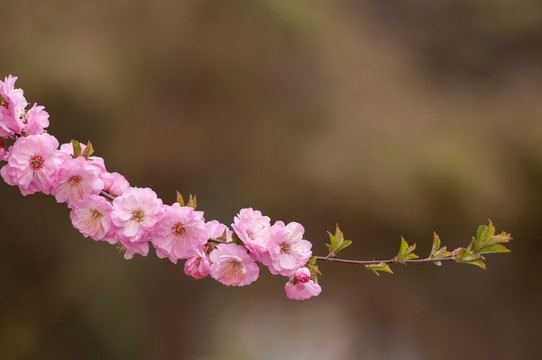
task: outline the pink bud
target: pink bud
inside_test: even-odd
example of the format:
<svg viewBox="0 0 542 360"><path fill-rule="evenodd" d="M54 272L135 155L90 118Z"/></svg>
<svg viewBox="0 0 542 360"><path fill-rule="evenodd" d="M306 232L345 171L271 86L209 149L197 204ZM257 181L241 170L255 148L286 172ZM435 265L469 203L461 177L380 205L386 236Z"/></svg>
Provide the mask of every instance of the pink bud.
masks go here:
<svg viewBox="0 0 542 360"><path fill-rule="evenodd" d="M295 275L295 279L300 283L306 283L310 280L311 276L311 272L310 271L307 267L300 267L296 270Z"/></svg>
<svg viewBox="0 0 542 360"><path fill-rule="evenodd" d="M209 274L210 270L210 265L209 261L207 257L203 251L197 251L197 255L188 259L185 263L184 267L184 271L187 275L191 276L196 279L200 279L205 277Z"/></svg>

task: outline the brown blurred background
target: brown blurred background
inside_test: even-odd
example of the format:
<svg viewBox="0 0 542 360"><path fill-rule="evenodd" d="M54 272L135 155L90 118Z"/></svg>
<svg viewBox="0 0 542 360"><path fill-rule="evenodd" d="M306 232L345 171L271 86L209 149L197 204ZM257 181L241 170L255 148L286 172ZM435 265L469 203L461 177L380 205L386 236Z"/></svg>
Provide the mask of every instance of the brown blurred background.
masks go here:
<svg viewBox="0 0 542 360"><path fill-rule="evenodd" d="M283 290L285 278L272 276L263 267L258 281L245 288L228 288L210 279L197 281L183 275L183 268L152 256L125 261L113 247L84 238L71 226L68 209L44 194L22 197L17 189L1 184L0 282L0 359L539 359L542 294L538 252L542 251L542 4L534 0L351 1L127 1L34 0L2 3L0 76L15 74L29 101L44 105L51 116L50 132L62 142L91 140L110 171L122 172L134 186L151 186L167 204L175 201L175 190L196 194L207 218L230 224L240 207L254 207L275 220L302 222L316 254L325 254L326 233L338 223L354 244L342 255L359 259L388 258L396 253L401 235L418 245L420 256L429 253L433 229L449 247L466 246L477 226L492 218L498 229L513 233L512 254L488 256L488 270L454 264L395 266L395 274L376 277L362 268L321 263L323 292L320 297L303 302L288 301Z"/></svg>

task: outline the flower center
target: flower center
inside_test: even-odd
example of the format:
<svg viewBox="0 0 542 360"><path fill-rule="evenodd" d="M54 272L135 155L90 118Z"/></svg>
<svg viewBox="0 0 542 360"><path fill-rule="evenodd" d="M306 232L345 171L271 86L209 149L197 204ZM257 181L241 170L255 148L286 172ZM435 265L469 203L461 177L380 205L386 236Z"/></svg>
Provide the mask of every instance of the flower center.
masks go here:
<svg viewBox="0 0 542 360"><path fill-rule="evenodd" d="M69 178L68 182L69 181L70 186L77 186L81 181L81 177L78 175L73 175Z"/></svg>
<svg viewBox="0 0 542 360"><path fill-rule="evenodd" d="M90 209L90 216L92 220L95 220L100 218L104 215L101 212L94 208L92 209Z"/></svg>
<svg viewBox="0 0 542 360"><path fill-rule="evenodd" d="M137 222L141 222L143 221L145 216L144 212L140 209L139 209L135 211L134 211L132 216L132 220L135 220Z"/></svg>
<svg viewBox="0 0 542 360"><path fill-rule="evenodd" d="M280 249L281 253L288 253L290 249L290 245L289 245L285 243L281 245Z"/></svg>
<svg viewBox="0 0 542 360"><path fill-rule="evenodd" d="M227 260L227 265L223 269L222 274L224 278L227 282L231 284L235 284L239 283L242 279L244 275L243 274L243 267L242 263L238 260L234 259Z"/></svg>
<svg viewBox="0 0 542 360"><path fill-rule="evenodd" d="M186 232L186 230L182 223L181 225L180 223L178 224L177 224L173 227L173 231L177 236L181 236L185 234Z"/></svg>
<svg viewBox="0 0 542 360"><path fill-rule="evenodd" d="M34 171L39 170L42 166L44 162L44 159L39 155L34 155L30 160L30 164Z"/></svg>

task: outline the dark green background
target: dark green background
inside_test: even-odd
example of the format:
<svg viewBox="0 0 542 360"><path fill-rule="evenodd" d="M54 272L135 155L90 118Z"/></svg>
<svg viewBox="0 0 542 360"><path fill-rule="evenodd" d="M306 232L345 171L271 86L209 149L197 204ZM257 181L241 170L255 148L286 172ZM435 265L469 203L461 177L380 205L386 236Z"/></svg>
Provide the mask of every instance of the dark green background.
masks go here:
<svg viewBox="0 0 542 360"><path fill-rule="evenodd" d="M539 354L542 288L538 270L542 228L542 5L534 0L500 1L463 0L430 2L424 1L83 1L39 0L2 3L0 75L16 74L29 102L44 105L51 116L50 132L62 142L91 140L110 171L121 172L135 186L153 188L166 203L175 202L175 191L196 194L207 218L230 224L240 207L254 207L275 220L302 222L316 254L325 254L326 233L338 222L353 245L342 255L357 259L389 258L397 252L401 235L418 245L420 255L428 254L434 230L449 247L465 246L479 225L491 218L499 229L513 233L512 254L488 256L488 271L455 264L395 266L396 274L376 277L367 271L350 265L321 264L323 294L306 302L287 301L283 289L286 278L272 276L263 268L258 282L243 288L228 288L210 279L197 281L184 276L182 266L151 256L125 261L112 246L83 238L71 225L67 208L44 194L22 197L16 188L0 184L0 358L5 359L462 359L535 359Z"/></svg>

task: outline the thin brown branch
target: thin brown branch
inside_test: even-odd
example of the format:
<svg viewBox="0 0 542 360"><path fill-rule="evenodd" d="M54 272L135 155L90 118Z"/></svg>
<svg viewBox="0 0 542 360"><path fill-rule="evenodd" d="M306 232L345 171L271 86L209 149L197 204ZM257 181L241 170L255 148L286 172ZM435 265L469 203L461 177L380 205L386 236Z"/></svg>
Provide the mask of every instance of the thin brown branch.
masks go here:
<svg viewBox="0 0 542 360"><path fill-rule="evenodd" d="M111 195L104 191L101 191L99 195L100 195L111 201L112 201L116 198L115 197Z"/></svg>
<svg viewBox="0 0 542 360"><path fill-rule="evenodd" d="M351 264L364 266L371 265L384 264L407 263L429 263L447 261L454 261L453 257L432 258L416 259L412 259L401 261L394 258L386 260L376 260L366 261L354 260L335 258L327 256L314 256L318 260L332 262Z"/></svg>

